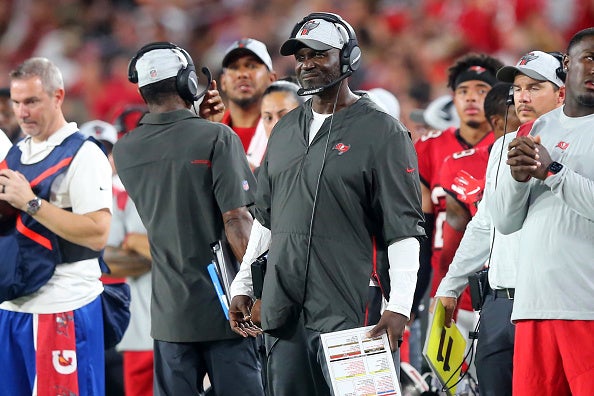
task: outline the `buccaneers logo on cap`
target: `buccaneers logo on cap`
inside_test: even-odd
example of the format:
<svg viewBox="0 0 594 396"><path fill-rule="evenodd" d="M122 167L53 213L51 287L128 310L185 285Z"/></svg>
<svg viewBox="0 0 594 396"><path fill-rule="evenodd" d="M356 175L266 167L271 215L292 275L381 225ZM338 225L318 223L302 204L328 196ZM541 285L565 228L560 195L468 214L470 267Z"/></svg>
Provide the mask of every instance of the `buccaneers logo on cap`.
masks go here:
<svg viewBox="0 0 594 396"><path fill-rule="evenodd" d="M518 67L520 65L525 65L529 62L538 58L539 57L532 54L534 53L528 53L521 58L518 63Z"/></svg>
<svg viewBox="0 0 594 396"><path fill-rule="evenodd" d="M244 48L248 46L252 40L249 38L243 38L237 42L237 48Z"/></svg>
<svg viewBox="0 0 594 396"><path fill-rule="evenodd" d="M320 23L315 21L309 21L303 25L301 29L300 34L301 36L308 35L310 31L318 27Z"/></svg>

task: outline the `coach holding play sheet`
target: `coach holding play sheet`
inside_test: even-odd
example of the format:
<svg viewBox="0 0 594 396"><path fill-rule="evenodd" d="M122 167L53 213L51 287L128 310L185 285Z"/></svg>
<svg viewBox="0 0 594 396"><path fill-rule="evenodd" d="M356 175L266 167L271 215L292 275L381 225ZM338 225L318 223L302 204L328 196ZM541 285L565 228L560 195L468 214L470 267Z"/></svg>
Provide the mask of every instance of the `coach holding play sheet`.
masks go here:
<svg viewBox="0 0 594 396"><path fill-rule="evenodd" d="M330 395L329 380L320 343L320 333L359 327L369 324L367 315L370 275L379 285L390 302L374 330L374 336L386 331L395 352L410 314L418 267L419 244L417 238L423 236L420 188L416 156L408 131L399 121L379 109L367 95L357 95L350 90L347 79L359 66L361 53L353 29L336 14L313 13L296 25L290 39L282 45L281 54L295 56L295 70L303 93L314 97L284 116L274 127L258 178L256 216L242 268L232 285L231 327L244 336L257 334L258 330L250 321L252 294L249 261L270 246L262 297L262 320L268 355L268 392L276 396Z"/></svg>

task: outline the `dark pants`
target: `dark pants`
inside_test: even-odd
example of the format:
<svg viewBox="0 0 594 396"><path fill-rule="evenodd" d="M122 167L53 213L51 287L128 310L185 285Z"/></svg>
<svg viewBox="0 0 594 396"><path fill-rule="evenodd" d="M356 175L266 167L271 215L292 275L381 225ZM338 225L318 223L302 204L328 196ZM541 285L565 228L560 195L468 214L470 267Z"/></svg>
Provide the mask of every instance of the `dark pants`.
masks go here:
<svg viewBox="0 0 594 396"><path fill-rule="evenodd" d="M515 327L511 322L511 314L514 301L504 297L497 297L491 293L486 296L481 312L477 347L476 366L480 396L503 396L512 395L512 382L513 360Z"/></svg>
<svg viewBox="0 0 594 396"><path fill-rule="evenodd" d="M106 396L124 396L123 360L122 354L113 347L105 351L105 380L106 384L105 389Z"/></svg>
<svg viewBox="0 0 594 396"><path fill-rule="evenodd" d="M302 319L300 319L291 333L278 338L265 334L265 342L267 353L267 396L332 396L331 379L325 358L321 342L320 333L304 327ZM391 354L399 376L399 350Z"/></svg>
<svg viewBox="0 0 594 396"><path fill-rule="evenodd" d="M317 348L308 341L308 331L304 327L301 318L292 330L284 334L282 340L265 333L264 338L267 356L266 391L267 396L327 396L331 395L329 387L325 380L317 358L317 352L312 353L311 348Z"/></svg>
<svg viewBox="0 0 594 396"><path fill-rule="evenodd" d="M264 396L260 364L254 338L221 341L186 343L172 343L155 340L154 345L155 374L154 396L200 395L203 391L203 380L207 373L214 392L209 393L218 396L234 396L238 395L253 396Z"/></svg>

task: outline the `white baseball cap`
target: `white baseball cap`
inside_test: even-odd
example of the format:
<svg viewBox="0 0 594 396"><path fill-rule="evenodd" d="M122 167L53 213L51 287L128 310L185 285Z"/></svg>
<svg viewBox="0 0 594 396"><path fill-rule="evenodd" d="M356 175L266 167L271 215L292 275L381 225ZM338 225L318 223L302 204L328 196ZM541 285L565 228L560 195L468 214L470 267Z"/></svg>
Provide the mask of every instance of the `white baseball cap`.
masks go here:
<svg viewBox="0 0 594 396"><path fill-rule="evenodd" d="M250 38L244 38L234 42L231 46L228 47L223 58L222 65L223 67L227 67L232 60L246 53L251 53L261 60L262 63L267 66L269 71L273 71L272 61L266 46L263 42Z"/></svg>
<svg viewBox="0 0 594 396"><path fill-rule="evenodd" d="M100 120L93 120L85 123L81 125L79 129L82 134L88 137L93 137L99 141L105 141L112 144L112 145L116 143L117 139L117 132L114 126L104 121Z"/></svg>
<svg viewBox="0 0 594 396"><path fill-rule="evenodd" d="M437 130L444 130L453 126L459 126L460 121L454 105L452 96L448 95L444 95L435 99L428 105L426 109L417 109L412 111L410 115L411 120L420 124L425 124Z"/></svg>
<svg viewBox="0 0 594 396"><path fill-rule="evenodd" d="M281 46L280 53L285 56L292 55L300 48L304 46L317 51L324 51L333 48L342 49L347 41L348 35L344 27L326 20L317 18L309 20L300 27L294 38L290 38Z"/></svg>
<svg viewBox="0 0 594 396"><path fill-rule="evenodd" d="M184 55L180 50L173 48L157 49L145 53L138 59L135 66L138 77L138 87L141 87L158 82L171 77L177 76L179 70L188 65L188 61Z"/></svg>
<svg viewBox="0 0 594 396"><path fill-rule="evenodd" d="M399 120L400 114L400 105L398 100L395 95L388 91L382 88L374 88L367 91L366 92L372 100L375 103L386 113Z"/></svg>
<svg viewBox="0 0 594 396"><path fill-rule="evenodd" d="M540 51L532 51L521 57L516 66L505 66L498 71L496 76L498 80L509 83L513 83L515 76L519 73L523 74L533 79L540 81L549 81L559 87L564 86L564 82L558 77L556 70L562 66L558 59L548 53Z"/></svg>

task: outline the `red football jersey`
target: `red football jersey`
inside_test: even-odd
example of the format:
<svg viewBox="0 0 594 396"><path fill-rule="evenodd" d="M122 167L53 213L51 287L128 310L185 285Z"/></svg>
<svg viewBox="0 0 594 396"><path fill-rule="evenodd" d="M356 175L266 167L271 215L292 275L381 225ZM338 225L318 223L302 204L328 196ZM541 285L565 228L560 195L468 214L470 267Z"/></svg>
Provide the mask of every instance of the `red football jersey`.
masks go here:
<svg viewBox="0 0 594 396"><path fill-rule="evenodd" d="M463 206L467 209L472 217L476 212L476 205L464 203L457 199L457 194L452 187L455 177L460 170L466 171L476 179L484 179L489 157L489 147L481 146L457 152L448 157L444 160L439 179L440 185L442 185L444 190L459 202ZM443 248L439 265L441 277L445 276L446 273L462 238L463 233L444 227L444 234L447 245ZM468 288L466 288L460 298L458 306L462 309L467 310L472 310L472 306Z"/></svg>
<svg viewBox="0 0 594 396"><path fill-rule="evenodd" d="M433 131L421 137L414 146L417 152L419 174L421 181L431 192L431 198L433 205L433 213L435 217L435 228L433 234L433 251L431 261L433 272L431 291L431 296L435 295L438 286L441 279L438 275L441 250L443 247L443 225L446 219L445 192L441 185L439 180L441 168L445 159L454 153L473 148L459 135L459 131L455 126L442 131ZM491 131L473 147L489 147L494 141L494 136Z"/></svg>
<svg viewBox="0 0 594 396"><path fill-rule="evenodd" d="M440 173L439 182L443 189L454 198L463 206L467 209L472 217L477 211L476 205L462 202L457 198L457 194L453 185L455 184L454 180L457 174L461 170L466 171L476 179L484 180L489 157L489 147L481 146L457 152L453 154L445 159Z"/></svg>

